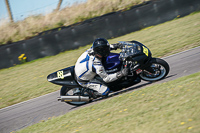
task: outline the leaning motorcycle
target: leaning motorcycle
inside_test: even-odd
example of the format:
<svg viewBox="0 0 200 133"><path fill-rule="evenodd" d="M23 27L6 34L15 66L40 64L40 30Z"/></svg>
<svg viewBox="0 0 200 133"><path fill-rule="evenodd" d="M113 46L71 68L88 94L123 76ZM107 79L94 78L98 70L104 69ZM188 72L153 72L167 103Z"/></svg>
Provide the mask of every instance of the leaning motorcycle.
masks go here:
<svg viewBox="0 0 200 133"><path fill-rule="evenodd" d="M152 82L160 80L166 77L170 69L168 63L162 59L158 58L153 58L150 50L146 46L141 43L137 41L119 41L121 52L119 53L111 53L107 58L102 61L102 63L105 68L107 73L110 74L120 71L125 67L129 67L129 74L125 77L109 83L104 83L109 87L111 92L115 92L134 85L137 84L143 80ZM62 102L65 102L71 105L82 105L88 103L92 101L96 98L91 90L83 87L78 84L75 77L74 66L71 66L48 75L47 80L52 83L63 86L60 91L60 97L57 98ZM94 77L103 83L103 80L98 76Z"/></svg>

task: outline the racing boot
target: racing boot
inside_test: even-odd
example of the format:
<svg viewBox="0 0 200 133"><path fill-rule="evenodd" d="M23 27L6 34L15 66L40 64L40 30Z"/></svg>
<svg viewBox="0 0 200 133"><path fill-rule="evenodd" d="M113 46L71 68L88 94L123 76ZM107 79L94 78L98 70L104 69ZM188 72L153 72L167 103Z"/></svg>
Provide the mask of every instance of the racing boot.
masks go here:
<svg viewBox="0 0 200 133"><path fill-rule="evenodd" d="M94 90L90 89L88 89L88 92L91 98L96 99L102 96L100 93Z"/></svg>

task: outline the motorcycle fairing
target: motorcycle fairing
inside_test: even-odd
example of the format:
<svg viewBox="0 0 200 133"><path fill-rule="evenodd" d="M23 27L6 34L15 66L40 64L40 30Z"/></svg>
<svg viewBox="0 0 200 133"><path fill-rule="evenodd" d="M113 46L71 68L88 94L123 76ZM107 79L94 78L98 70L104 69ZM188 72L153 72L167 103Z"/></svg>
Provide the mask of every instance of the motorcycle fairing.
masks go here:
<svg viewBox="0 0 200 133"><path fill-rule="evenodd" d="M121 56L117 53L110 53L110 55L105 59L107 60L103 61L103 65L105 69L108 74L117 72L121 70L122 63L119 59L119 56Z"/></svg>
<svg viewBox="0 0 200 133"><path fill-rule="evenodd" d="M121 79L119 79L115 81L108 83L103 82L101 78L98 75L96 79L107 85L111 90L112 91L117 91L123 89L121 88L126 88L136 84L142 81L141 80L136 74L134 76L126 77L125 79L125 77ZM106 58L107 59L103 61L103 66L104 66L106 71L108 74L115 73L121 70L122 64L122 63L119 58L120 54L116 53L110 53L110 55Z"/></svg>
<svg viewBox="0 0 200 133"><path fill-rule="evenodd" d="M60 85L68 86L69 88L72 87L79 87L78 83L75 81L74 74L74 66L73 66L63 69L60 70L48 75L47 78L48 81L55 84Z"/></svg>
<svg viewBox="0 0 200 133"><path fill-rule="evenodd" d="M147 66L149 62L149 59L150 61L152 55L150 50L144 45L141 43L137 41L133 41L135 40L129 42L132 43L133 43L135 48L133 49L137 51L138 52L133 55L129 57L131 57L133 61L135 61L141 65L139 66L149 67Z"/></svg>

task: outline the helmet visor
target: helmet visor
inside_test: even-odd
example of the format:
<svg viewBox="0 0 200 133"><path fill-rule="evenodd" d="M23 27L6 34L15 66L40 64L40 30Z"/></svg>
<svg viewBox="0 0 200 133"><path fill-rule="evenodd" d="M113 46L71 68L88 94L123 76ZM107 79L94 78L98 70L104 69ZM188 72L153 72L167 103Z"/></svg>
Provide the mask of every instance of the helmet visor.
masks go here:
<svg viewBox="0 0 200 133"><path fill-rule="evenodd" d="M108 45L107 47L103 46L105 47L101 47L95 48L94 52L95 50L95 54L98 54L102 56L103 57L107 57L110 53L110 48Z"/></svg>

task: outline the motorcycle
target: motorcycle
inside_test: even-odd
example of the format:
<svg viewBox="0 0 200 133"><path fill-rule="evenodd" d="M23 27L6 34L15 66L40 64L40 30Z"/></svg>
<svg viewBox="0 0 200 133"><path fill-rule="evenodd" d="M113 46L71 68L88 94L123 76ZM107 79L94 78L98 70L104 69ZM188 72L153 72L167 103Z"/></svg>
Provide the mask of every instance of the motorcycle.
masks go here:
<svg viewBox="0 0 200 133"><path fill-rule="evenodd" d="M165 60L158 58L153 58L150 50L146 46L141 43L137 41L119 41L121 52L119 53L111 53L107 58L102 61L102 63L106 70L107 74L115 73L122 70L125 67L130 68L127 76L112 82L108 83L104 82L110 89L110 91L115 92L134 85L139 83L143 80L152 82L160 80L166 77L169 72L170 68L168 64ZM85 88L79 85L76 79L74 69L74 65L60 70L48 75L47 80L52 83L62 86L60 93L60 97L58 97L58 101L65 102L71 105L77 105L75 106L86 104L92 101L96 98L91 90L92 89ZM101 82L104 81L98 76L94 77Z"/></svg>

